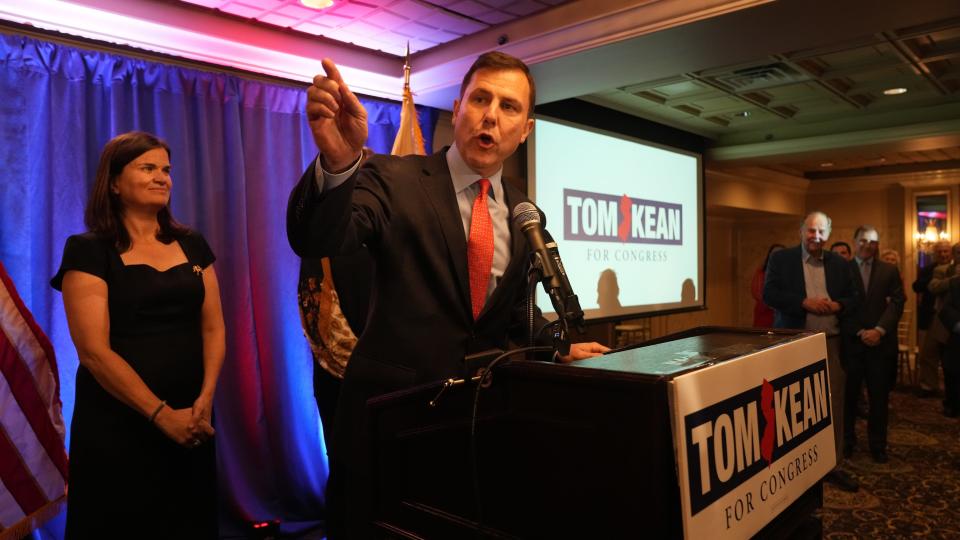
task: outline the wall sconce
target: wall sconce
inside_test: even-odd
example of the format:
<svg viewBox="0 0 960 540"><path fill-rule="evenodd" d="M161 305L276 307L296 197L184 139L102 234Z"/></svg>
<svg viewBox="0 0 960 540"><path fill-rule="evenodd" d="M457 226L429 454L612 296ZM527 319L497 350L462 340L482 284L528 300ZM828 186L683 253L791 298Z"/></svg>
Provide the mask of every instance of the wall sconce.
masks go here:
<svg viewBox="0 0 960 540"><path fill-rule="evenodd" d="M925 251L930 251L937 242L942 240L947 241L951 240L948 231L940 231L937 227L935 223L931 222L927 224L927 225L923 233L915 232L914 239L916 242L918 250Z"/></svg>

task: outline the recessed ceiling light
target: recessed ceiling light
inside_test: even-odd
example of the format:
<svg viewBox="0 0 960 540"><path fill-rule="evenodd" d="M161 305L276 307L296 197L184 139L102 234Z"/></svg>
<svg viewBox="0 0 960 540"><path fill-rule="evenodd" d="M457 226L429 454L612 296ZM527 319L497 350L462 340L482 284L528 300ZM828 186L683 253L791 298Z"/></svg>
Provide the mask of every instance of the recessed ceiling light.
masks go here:
<svg viewBox="0 0 960 540"><path fill-rule="evenodd" d="M333 0L300 0L301 4L309 8L316 9L324 9L329 7L333 5Z"/></svg>
<svg viewBox="0 0 960 540"><path fill-rule="evenodd" d="M735 115L733 116L745 118L750 116L752 112L748 111L741 111L733 114Z"/></svg>
<svg viewBox="0 0 960 540"><path fill-rule="evenodd" d="M908 92L908 89L903 87L893 87L895 88L890 88L883 90L883 94L890 96L903 94Z"/></svg>
<svg viewBox="0 0 960 540"><path fill-rule="evenodd" d="M821 164L820 162L820 167L825 167L823 168L835 166L834 165L834 163L832 162L822 162Z"/></svg>

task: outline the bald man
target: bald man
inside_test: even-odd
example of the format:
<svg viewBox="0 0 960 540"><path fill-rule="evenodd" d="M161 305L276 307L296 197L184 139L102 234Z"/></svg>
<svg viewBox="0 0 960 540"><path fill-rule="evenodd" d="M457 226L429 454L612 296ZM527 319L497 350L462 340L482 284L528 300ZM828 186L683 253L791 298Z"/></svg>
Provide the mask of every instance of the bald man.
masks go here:
<svg viewBox="0 0 960 540"><path fill-rule="evenodd" d="M844 398L845 376L840 360L840 316L854 310L858 301L848 263L843 257L824 248L832 230L832 222L825 213L817 211L807 215L799 229L800 245L781 250L771 255L768 264L763 296L764 302L775 310L774 328L803 329L826 334L834 432L838 465L826 478L845 491L856 492L860 484L841 467L844 451Z"/></svg>

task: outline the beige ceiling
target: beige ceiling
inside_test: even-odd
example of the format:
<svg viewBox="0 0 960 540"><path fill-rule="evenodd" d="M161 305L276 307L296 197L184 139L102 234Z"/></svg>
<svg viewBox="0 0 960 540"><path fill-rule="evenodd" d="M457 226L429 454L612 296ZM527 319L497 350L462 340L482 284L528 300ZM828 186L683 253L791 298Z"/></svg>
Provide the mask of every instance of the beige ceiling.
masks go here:
<svg viewBox="0 0 960 540"><path fill-rule="evenodd" d="M761 166L813 179L841 176L960 167L960 2L845 1L787 0L697 18L619 38L603 39L603 31L583 31L583 42L596 41L596 46L571 47L569 54L537 59L536 54L517 54L531 63L547 101L574 97L699 134L710 139L708 159L716 167ZM300 7L297 0L185 0L230 17L242 17L398 55L410 39L416 66L448 65L450 61L493 47L492 40L543 40L562 29L586 25L592 16L607 17L606 30L611 34L624 31L613 22L628 4L656 7L657 1L631 2L544 0L338 0L331 8L317 12ZM437 92L427 91L425 101L433 105L452 103L454 87ZM889 88L906 88L906 94L884 95ZM717 3L701 2L705 12Z"/></svg>
<svg viewBox="0 0 960 540"><path fill-rule="evenodd" d="M725 147L853 132L856 139L863 130L901 131L896 143L866 149L856 144L847 149L827 148L819 152L789 156L777 155L741 160L732 159L732 164L762 164L786 173L816 178L887 172L913 172L933 167L960 168L960 147L956 138L960 108L960 18L933 21L914 27L893 27L826 46L767 55L750 62L682 73L662 79L595 92L587 100L696 132L712 139L715 158L726 158ZM908 126L928 122L953 123L942 127L954 135L917 147ZM906 93L886 95L884 90L905 89Z"/></svg>

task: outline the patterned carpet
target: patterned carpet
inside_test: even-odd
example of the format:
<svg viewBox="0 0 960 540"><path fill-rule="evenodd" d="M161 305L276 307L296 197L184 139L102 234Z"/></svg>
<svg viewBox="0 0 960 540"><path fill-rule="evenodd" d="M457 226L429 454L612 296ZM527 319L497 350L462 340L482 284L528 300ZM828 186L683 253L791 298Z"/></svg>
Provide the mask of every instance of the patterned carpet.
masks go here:
<svg viewBox="0 0 960 540"><path fill-rule="evenodd" d="M941 398L920 399L911 392L897 390L891 393L888 464L875 464L866 448L866 419L857 419L858 439L861 443L846 468L860 480L861 488L858 493L847 493L828 483L824 483L824 506L822 513L824 537L830 539L897 539L901 538L960 539L960 420L943 417Z"/></svg>

